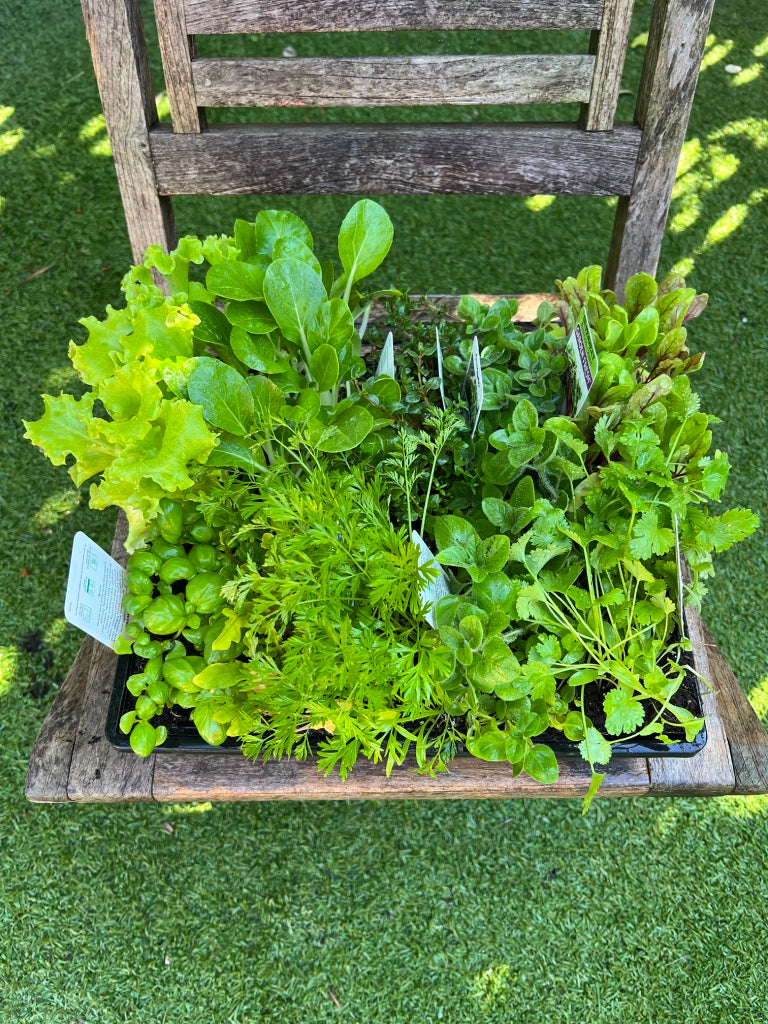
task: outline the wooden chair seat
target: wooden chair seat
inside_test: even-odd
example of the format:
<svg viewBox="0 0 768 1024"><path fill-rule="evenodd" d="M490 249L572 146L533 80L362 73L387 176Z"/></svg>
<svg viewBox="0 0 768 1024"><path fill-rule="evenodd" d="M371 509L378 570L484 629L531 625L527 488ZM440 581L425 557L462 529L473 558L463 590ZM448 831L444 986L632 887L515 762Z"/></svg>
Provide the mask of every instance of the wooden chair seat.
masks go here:
<svg viewBox="0 0 768 1024"><path fill-rule="evenodd" d="M81 0L133 252L138 262L150 243L172 248L175 238L172 196L187 194L554 194L619 196L607 267L607 283L621 294L628 276L641 270L655 274L678 159L685 133L714 0L655 0L633 123L614 123L633 0L451 0L362 0L350 5L331 0L153 0L172 123L160 127L138 0ZM382 798L576 797L588 791L590 768L577 758L562 758L559 783L545 787L524 776L513 778L508 765L457 759L448 774L428 779L403 766L386 779L383 767L360 763L346 781L320 775L311 761L256 764L231 755L157 752L145 760L111 747L103 734L117 655L88 638L83 645L44 722L32 753L26 791L29 800L85 802ZM712 682L702 693L709 740L702 751L689 759L624 758L611 763L600 796L753 794L768 792L768 736L696 613L688 623L702 674ZM582 29L591 33L587 54L273 60L196 57L196 38L231 33L408 30L457 30ZM318 124L206 126L205 106L358 106L570 102L582 104L579 124ZM123 534L119 525L113 554L123 559Z"/></svg>

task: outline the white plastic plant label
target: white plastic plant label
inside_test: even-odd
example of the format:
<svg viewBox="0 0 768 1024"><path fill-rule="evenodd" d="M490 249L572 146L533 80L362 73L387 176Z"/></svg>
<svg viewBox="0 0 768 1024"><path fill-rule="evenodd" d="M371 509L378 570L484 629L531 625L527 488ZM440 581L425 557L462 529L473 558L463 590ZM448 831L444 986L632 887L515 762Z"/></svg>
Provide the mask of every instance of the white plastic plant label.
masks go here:
<svg viewBox="0 0 768 1024"><path fill-rule="evenodd" d="M678 613L681 632L685 635L686 631L684 612L684 606L685 602L684 598L685 588L683 572L683 566L679 532L679 519L677 513L673 513L673 523L675 539L675 546L677 570L677 591Z"/></svg>
<svg viewBox="0 0 768 1024"><path fill-rule="evenodd" d="M381 376L388 376L394 379L396 375L396 371L394 355L394 343L392 331L390 331L381 352L375 375L377 378Z"/></svg>
<svg viewBox="0 0 768 1024"><path fill-rule="evenodd" d="M443 408L445 411L446 403L444 384L443 358L439 332L439 328L436 326L436 349L438 376L440 394Z"/></svg>
<svg viewBox="0 0 768 1024"><path fill-rule="evenodd" d="M438 577L433 581L426 584L419 593L425 609L424 616L433 629L436 625L434 611L437 602L442 598L450 594L450 590L448 578L442 567L435 561L435 557L418 532L414 530L411 538L413 543L419 551L419 567L424 566L431 563L438 571Z"/></svg>
<svg viewBox="0 0 768 1024"><path fill-rule="evenodd" d="M125 592L124 571L120 565L82 532L77 532L74 538L65 601L65 618L72 624L108 647L113 648L126 627L128 617L122 606L122 600Z"/></svg>
<svg viewBox="0 0 768 1024"><path fill-rule="evenodd" d="M585 405L593 385L598 368L598 358L590 325L588 320L586 308L582 308L575 328L567 340L565 351L569 366L568 381L568 407L571 416L577 416Z"/></svg>
<svg viewBox="0 0 768 1024"><path fill-rule="evenodd" d="M484 398L484 390L479 345L476 335L473 340L466 377L466 381L470 412L471 435L473 438L478 425Z"/></svg>

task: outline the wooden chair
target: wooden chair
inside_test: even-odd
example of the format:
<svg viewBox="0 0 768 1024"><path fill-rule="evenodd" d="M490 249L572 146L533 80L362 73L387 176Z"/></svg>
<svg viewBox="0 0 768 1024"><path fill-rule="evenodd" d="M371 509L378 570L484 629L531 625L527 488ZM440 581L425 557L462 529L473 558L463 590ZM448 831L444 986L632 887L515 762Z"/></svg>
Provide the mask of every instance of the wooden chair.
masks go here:
<svg viewBox="0 0 768 1024"><path fill-rule="evenodd" d="M159 126L138 0L81 0L133 251L137 261L151 242L171 247L175 237L172 196L186 194L527 194L618 195L619 201L607 265L609 284L619 292L632 272L655 272L677 167L714 0L655 0L634 123L614 123L633 0L451 0L363 0L349 5L330 0L155 0L155 11L173 127ZM436 780L416 775L405 766L386 779L382 767L359 764L346 782L319 775L311 762L252 763L230 755L157 753L144 761L108 746L103 727L115 664L114 652L86 640L42 727L32 754L26 792L32 801L242 800L358 798L563 797L583 795L589 784L589 767L574 758L562 760L560 782L547 788L523 777L512 778L508 766L465 759ZM768 792L768 736L695 612L689 623L699 669L712 682L712 691L703 694L709 739L704 751L687 760L630 759L612 763L600 795L709 795ZM195 37L223 33L387 30L580 29L591 32L588 55L458 56L387 58L196 59ZM577 101L582 106L579 124L205 125L205 106L317 105L358 107ZM120 524L113 554L123 555Z"/></svg>

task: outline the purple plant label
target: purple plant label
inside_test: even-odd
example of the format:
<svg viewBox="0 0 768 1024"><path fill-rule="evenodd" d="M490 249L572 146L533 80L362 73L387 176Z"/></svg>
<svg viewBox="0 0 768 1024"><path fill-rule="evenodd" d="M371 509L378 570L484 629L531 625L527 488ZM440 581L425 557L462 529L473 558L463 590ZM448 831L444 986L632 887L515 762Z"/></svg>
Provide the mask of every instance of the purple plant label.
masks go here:
<svg viewBox="0 0 768 1024"><path fill-rule="evenodd" d="M124 633L128 617L121 604L125 593L125 572L122 566L82 532L77 532L74 536L65 601L65 618L72 624L105 645L114 649L118 639Z"/></svg>

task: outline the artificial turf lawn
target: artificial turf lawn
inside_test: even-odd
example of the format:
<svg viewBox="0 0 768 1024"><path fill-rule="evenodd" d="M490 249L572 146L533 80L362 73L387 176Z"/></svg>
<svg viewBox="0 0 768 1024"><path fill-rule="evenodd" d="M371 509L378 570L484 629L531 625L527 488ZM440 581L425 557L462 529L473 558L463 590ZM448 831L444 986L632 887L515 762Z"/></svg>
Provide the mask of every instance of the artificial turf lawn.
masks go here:
<svg viewBox="0 0 768 1024"><path fill-rule="evenodd" d="M766 909L768 898L768 799L600 802L584 820L576 803L547 801L168 807L35 807L21 796L29 747L80 640L61 617L70 538L80 528L107 546L114 517L91 511L62 468L54 469L21 438L20 420L41 414L40 392L73 385L65 342L82 334L76 319L119 301L118 285L131 257L77 4L0 3L0 36L6 42L0 76L0 308L3 361L0 419L4 455L0 468L0 695L3 862L0 871L0 1023L5 1024L180 1024L184 1022L399 1022L607 1024L703 1021L763 1024L768 1017ZM696 383L707 408L725 419L715 437L734 462L728 498L766 515L768 261L765 256L768 18L758 28L752 3L720 0L713 25L660 266L685 265L696 288L713 293L710 308L692 330L692 343L709 354ZM535 291L605 255L613 210L604 200L384 199L395 223L395 243L380 280L402 280L415 291ZM710 627L757 706L768 712L768 656L765 652L767 536L766 529L721 558L704 611ZM326 254L349 199L293 199L266 204L258 200L182 200L178 206L181 231L220 231L264 205L286 205L306 217ZM647 4L640 4L626 76L630 92L636 84ZM404 47L403 38L358 36L352 42L360 53ZM260 40L259 52L277 56L288 43L306 55L309 43L294 38ZM500 35L463 47L503 51L510 41ZM332 52L339 39L319 36L315 52ZM620 113L630 117L634 97L626 95Z"/></svg>

